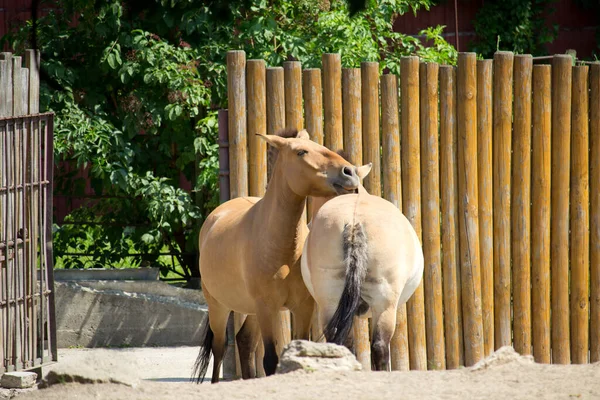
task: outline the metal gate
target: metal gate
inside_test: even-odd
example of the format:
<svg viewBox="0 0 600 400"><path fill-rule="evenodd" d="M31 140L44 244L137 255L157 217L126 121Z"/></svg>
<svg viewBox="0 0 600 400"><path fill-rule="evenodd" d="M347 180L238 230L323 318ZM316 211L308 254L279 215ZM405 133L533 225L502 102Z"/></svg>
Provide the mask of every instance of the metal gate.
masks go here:
<svg viewBox="0 0 600 400"><path fill-rule="evenodd" d="M21 57L14 57L9 53L0 53L0 375L5 372L37 368L48 362L57 360L53 273L52 238L53 113L38 114L38 93L39 83L36 66L40 64L34 60L33 52L28 51L27 68L21 66Z"/></svg>

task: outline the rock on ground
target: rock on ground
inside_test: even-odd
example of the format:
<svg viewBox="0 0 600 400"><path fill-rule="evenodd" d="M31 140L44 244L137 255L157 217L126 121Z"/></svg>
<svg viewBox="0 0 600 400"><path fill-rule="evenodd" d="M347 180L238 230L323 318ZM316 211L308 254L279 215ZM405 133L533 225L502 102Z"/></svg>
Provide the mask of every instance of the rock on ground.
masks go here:
<svg viewBox="0 0 600 400"><path fill-rule="evenodd" d="M360 371L362 367L355 357L346 347L330 343L319 343L302 340L294 340L284 348L277 369L277 373L286 373L299 370L310 371Z"/></svg>
<svg viewBox="0 0 600 400"><path fill-rule="evenodd" d="M21 372L10 372L3 374L0 380L0 386L4 388L11 389L24 389L33 387L36 384L37 374L33 372L27 372L23 371Z"/></svg>
<svg viewBox="0 0 600 400"><path fill-rule="evenodd" d="M503 346L489 356L475 364L471 369L473 371L477 371L508 364L533 364L534 360L532 356L523 356L518 353L510 346Z"/></svg>

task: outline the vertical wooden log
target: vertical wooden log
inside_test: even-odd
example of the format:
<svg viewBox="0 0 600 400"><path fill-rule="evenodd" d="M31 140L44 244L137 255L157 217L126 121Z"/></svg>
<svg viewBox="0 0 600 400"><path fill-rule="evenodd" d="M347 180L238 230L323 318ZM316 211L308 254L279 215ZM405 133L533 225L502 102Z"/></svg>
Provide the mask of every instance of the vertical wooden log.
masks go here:
<svg viewBox="0 0 600 400"><path fill-rule="evenodd" d="M457 139L456 98L456 69L451 66L440 66L440 160L441 202L442 232L442 254L445 334L446 368L455 369L463 364L463 339L461 289L459 260L458 213Z"/></svg>
<svg viewBox="0 0 600 400"><path fill-rule="evenodd" d="M551 275L552 359L553 363L564 364L570 364L569 299L569 181L571 118L571 98L572 58L568 55L555 55L552 62L552 127L551 190Z"/></svg>
<svg viewBox="0 0 600 400"><path fill-rule="evenodd" d="M323 54L322 58L323 70L323 90L325 121L325 146L335 151L343 147L342 103L342 89L341 84L342 78L341 57L338 52L333 54Z"/></svg>
<svg viewBox="0 0 600 400"><path fill-rule="evenodd" d="M571 273L570 277L571 335L571 361L575 364L587 363L589 346L589 246L589 146L588 123L589 119L588 104L588 66L575 66L572 72L572 112L571 137L572 143L571 152L570 228L570 253Z"/></svg>
<svg viewBox="0 0 600 400"><path fill-rule="evenodd" d="M266 69L266 86L267 98L266 102L267 112L267 134L276 134L287 126L286 116L285 83L285 75L284 68L280 67L270 67ZM283 346L291 341L291 331L290 327L291 319L289 311L280 311L278 323L281 329L277 330L278 337L277 344L277 351L280 355ZM274 167L267 164L267 183L272 175L271 167Z"/></svg>
<svg viewBox="0 0 600 400"><path fill-rule="evenodd" d="M465 366L471 366L483 357L483 333L481 299L481 286L479 248L477 165L477 137L476 114L477 110L476 99L477 94L476 67L476 53L459 53L457 74L458 102L458 174L459 196L459 223L462 297L465 356Z"/></svg>
<svg viewBox="0 0 600 400"><path fill-rule="evenodd" d="M247 139L246 90L246 60L244 51L228 51L227 56L228 96L228 101L229 107L228 112L230 175L230 184L231 198L246 196L248 195ZM239 330L243 322L240 314L234 313L234 323L235 333ZM241 372L238 358L236 356L236 375L241 377Z"/></svg>
<svg viewBox="0 0 600 400"><path fill-rule="evenodd" d="M264 60L248 60L247 65L247 99L248 111L247 122L249 153L249 195L252 196L262 197L265 193L267 182L267 171L266 142L258 137L257 134L267 134L266 82L266 72Z"/></svg>
<svg viewBox="0 0 600 400"><path fill-rule="evenodd" d="M323 119L323 105L322 90L321 71L320 69L313 68L303 70L303 88L304 104L305 126L310 135L312 140L320 144L324 144Z"/></svg>
<svg viewBox="0 0 600 400"><path fill-rule="evenodd" d="M420 240L422 236L421 211L420 153L419 120L419 57L411 57L402 57L401 62L401 137L402 187L403 211L406 216L413 226ZM409 340L410 368L414 370L427 370L427 357L424 308L424 292L422 282L407 303L407 309Z"/></svg>
<svg viewBox="0 0 600 400"><path fill-rule="evenodd" d="M267 133L266 83L266 69L264 60L247 60L247 94L248 116L247 125L248 129L249 155L249 196L263 197L267 186L267 161L266 142L257 136L258 133L262 134ZM255 356L255 365L258 376L265 376L263 363L264 353L264 347L262 341L260 341Z"/></svg>
<svg viewBox="0 0 600 400"><path fill-rule="evenodd" d="M246 121L246 60L244 51L228 51L227 56L228 98L229 109L228 114L230 165L231 197L234 198L248 195L248 187Z"/></svg>
<svg viewBox="0 0 600 400"><path fill-rule="evenodd" d="M27 114L27 106L28 92L24 92L23 81L23 75L25 75L25 71L22 67L22 58L19 56L12 56L12 69L13 91L13 116L22 116Z"/></svg>
<svg viewBox="0 0 600 400"><path fill-rule="evenodd" d="M402 206L400 158L400 143L397 76L390 74L381 76L381 116L383 164L383 176L384 198L391 202L401 210ZM407 325L406 304L398 305L395 330L390 344L391 362L391 369L407 371L410 367L409 360L408 337Z"/></svg>
<svg viewBox="0 0 600 400"><path fill-rule="evenodd" d="M445 351L443 317L441 254L440 209L438 119L438 87L439 65L435 63L420 63L420 124L421 136L420 140L421 152L422 208L423 249L425 262L424 276L425 309L427 353L428 369L440 370L445 368Z"/></svg>
<svg viewBox="0 0 600 400"><path fill-rule="evenodd" d="M270 67L266 69L266 83L267 99L266 103L267 111L267 134L273 135L286 127L285 114L284 76L284 71L282 67ZM269 181L272 173L271 168L274 167L268 164L267 165L267 182Z"/></svg>
<svg viewBox="0 0 600 400"><path fill-rule="evenodd" d="M493 123L492 112L493 60L477 60L477 119L478 141L478 186L480 250L482 293L482 310L484 341L484 356L490 355L494 350L494 291L493 268L493 179L492 164L492 135Z"/></svg>
<svg viewBox="0 0 600 400"><path fill-rule="evenodd" d="M494 263L494 279L495 349L512 344L511 335L511 282L510 278L511 268L510 234L511 226L510 222L511 186L510 182L512 109L513 52L496 52L494 56L493 126L493 178L494 190L493 214L494 226L494 247L493 251Z"/></svg>
<svg viewBox="0 0 600 400"><path fill-rule="evenodd" d="M351 163L355 165L362 165L362 123L361 100L361 70L356 68L342 69L342 96L343 106L344 148L347 152ZM354 343L357 359L362 365L364 370L371 370L371 364L370 343L369 339L368 318L363 318L355 317L353 330L354 336Z"/></svg>
<svg viewBox="0 0 600 400"><path fill-rule="evenodd" d="M344 133L343 140L344 144L343 148L348 153L349 159L348 161L355 165L362 165L362 123L361 100L361 70L357 68L344 68L342 71L342 83L343 119Z"/></svg>
<svg viewBox="0 0 600 400"><path fill-rule="evenodd" d="M303 86L305 126L310 135L312 140L320 144L324 144L323 121L323 108L321 70L315 68L311 69L305 69L303 72ZM315 311L313 315L311 331L311 336L313 341L318 341L322 339L323 328L321 325L317 307L315 306ZM312 215L310 197L307 202L308 218Z"/></svg>
<svg viewBox="0 0 600 400"><path fill-rule="evenodd" d="M35 50L26 50L26 57L25 64L28 69L29 73L29 87L28 102L29 114L35 114L39 113L39 76L40 56L40 52Z"/></svg>
<svg viewBox="0 0 600 400"><path fill-rule="evenodd" d="M4 117L11 116L13 107L12 103L13 99L12 69L12 57L11 53L0 53L0 90L4 95L0 97L0 117Z"/></svg>
<svg viewBox="0 0 600 400"><path fill-rule="evenodd" d="M511 181L512 185L512 238L511 247L512 251L513 313L513 338L515 350L521 354L526 355L531 354L531 269L530 244L531 238L530 217L531 195L531 148L532 74L533 60L531 55L516 55L514 61L514 117L513 128L514 146Z"/></svg>
<svg viewBox="0 0 600 400"><path fill-rule="evenodd" d="M590 287L591 291L590 296L590 362L594 363L600 361L600 63L595 63L591 66L590 79L590 179L590 262Z"/></svg>
<svg viewBox="0 0 600 400"><path fill-rule="evenodd" d="M532 287L533 353L536 363L551 363L550 346L550 195L551 114L551 67L547 65L535 65L533 69L533 112L532 163L532 197L531 220L536 222L532 225L532 238L531 242L532 252Z"/></svg>
<svg viewBox="0 0 600 400"><path fill-rule="evenodd" d="M286 128L293 128L299 130L303 129L302 96L302 78L301 63L297 61L286 61L283 66L284 70L285 102L286 124Z"/></svg>
<svg viewBox="0 0 600 400"><path fill-rule="evenodd" d="M372 163L372 168L370 173L365 179L363 184L367 191L373 195L381 196L381 161L380 128L379 85L379 64L376 62L361 62L361 68L362 90L362 126L363 148L363 163Z"/></svg>

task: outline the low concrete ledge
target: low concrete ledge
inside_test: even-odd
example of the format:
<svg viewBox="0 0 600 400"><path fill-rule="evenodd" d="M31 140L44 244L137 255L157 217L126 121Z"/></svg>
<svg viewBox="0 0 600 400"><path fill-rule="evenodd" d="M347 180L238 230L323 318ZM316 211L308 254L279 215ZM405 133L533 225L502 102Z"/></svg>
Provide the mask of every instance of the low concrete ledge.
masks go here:
<svg viewBox="0 0 600 400"><path fill-rule="evenodd" d="M159 280L160 268L131 268L115 269L91 268L89 269L56 269L53 271L55 281L79 281L102 280L150 280L155 281Z"/></svg>
<svg viewBox="0 0 600 400"><path fill-rule="evenodd" d="M201 291L178 288L159 281L71 281L67 282L55 281L55 293L58 348L83 347L196 346L202 341L200 335L207 311L206 303Z"/></svg>

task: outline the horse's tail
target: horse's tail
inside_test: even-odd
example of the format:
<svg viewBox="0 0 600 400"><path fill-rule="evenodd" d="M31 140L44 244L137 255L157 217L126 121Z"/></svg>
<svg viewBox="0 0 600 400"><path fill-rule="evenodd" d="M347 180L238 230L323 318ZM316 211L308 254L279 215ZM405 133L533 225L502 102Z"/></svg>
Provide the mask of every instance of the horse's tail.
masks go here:
<svg viewBox="0 0 600 400"><path fill-rule="evenodd" d="M352 327L353 319L357 312L361 303L361 288L367 273L367 239L365 231L361 223L345 224L343 235L343 244L344 262L346 267L345 282L344 288L337 308L332 318L324 329L324 333L327 341L342 345L345 341Z"/></svg>
<svg viewBox="0 0 600 400"><path fill-rule="evenodd" d="M203 342L201 345L193 370L192 375L192 380L194 380L198 383L202 383L206 374L211 357L212 353L212 345L214 334L210 326L208 314L207 314L203 331L200 337L204 337Z"/></svg>

